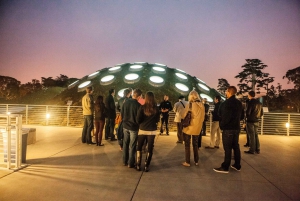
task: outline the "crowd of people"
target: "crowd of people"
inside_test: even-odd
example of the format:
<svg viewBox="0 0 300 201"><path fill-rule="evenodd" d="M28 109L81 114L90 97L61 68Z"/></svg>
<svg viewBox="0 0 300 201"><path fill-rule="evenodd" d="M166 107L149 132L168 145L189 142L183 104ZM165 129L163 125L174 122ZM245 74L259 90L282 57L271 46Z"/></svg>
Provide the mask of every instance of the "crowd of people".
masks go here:
<svg viewBox="0 0 300 201"><path fill-rule="evenodd" d="M242 104L236 97L237 90L235 86L231 86L225 91L226 99L223 103L219 95L214 97L214 107L213 111L208 110L210 107L205 97L203 100L195 89L190 91L187 102L184 96L179 96L178 101L173 106L169 100L169 96L165 95L163 100L159 105L156 101L154 93L150 91L146 92L144 98L140 89L125 89L122 97L115 103L115 89L110 89L106 98L98 96L94 102L92 87L86 87L86 93L82 99L82 104L84 120L84 124L82 132L82 143L86 143L90 145L103 146L102 140L104 127L105 127L104 140L116 141L117 140L123 155L123 165L130 168L134 168L138 171L142 170L142 161L143 149L146 153L143 171L148 172L152 157L155 139L158 133L162 135L166 129L166 135L169 135L169 112L174 110L175 114L174 121L177 127L177 143L184 144L185 152L185 161L181 164L186 167L191 166L190 156L191 146L193 151L194 163L197 167L199 163L199 156L198 152L201 146L202 136L206 136L206 122L209 121L209 114L211 111L212 120L209 146L204 147L207 149L219 149L222 136L222 142L225 153L224 160L220 167L212 169L220 173L229 173L229 167L239 172L241 168L241 154L239 144L239 136L241 128L240 123L242 121L246 122L247 140L245 147L249 146L249 150L244 152L247 154L260 154L260 145L258 135L258 123L263 114L262 104L256 99L254 90L249 92L245 107ZM188 125L182 123L189 112L190 115L188 121ZM95 143L92 139L92 133L95 127ZM234 164L231 165L232 154L233 152ZM159 130L157 123L161 122ZM117 126L114 124L117 120ZM118 110L119 116L116 115Z"/></svg>

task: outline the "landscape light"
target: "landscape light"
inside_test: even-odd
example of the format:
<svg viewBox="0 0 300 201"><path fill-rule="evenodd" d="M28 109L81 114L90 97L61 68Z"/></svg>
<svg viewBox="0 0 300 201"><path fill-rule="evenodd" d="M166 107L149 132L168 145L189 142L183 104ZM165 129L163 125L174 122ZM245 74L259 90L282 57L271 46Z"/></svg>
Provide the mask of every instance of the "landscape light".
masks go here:
<svg viewBox="0 0 300 201"><path fill-rule="evenodd" d="M290 124L288 123L286 123L286 128L289 128L290 126Z"/></svg>
<svg viewBox="0 0 300 201"><path fill-rule="evenodd" d="M12 113L8 112L7 111L7 115L10 115Z"/></svg>
<svg viewBox="0 0 300 201"><path fill-rule="evenodd" d="M50 118L50 114L48 112L46 115L47 120L48 119Z"/></svg>

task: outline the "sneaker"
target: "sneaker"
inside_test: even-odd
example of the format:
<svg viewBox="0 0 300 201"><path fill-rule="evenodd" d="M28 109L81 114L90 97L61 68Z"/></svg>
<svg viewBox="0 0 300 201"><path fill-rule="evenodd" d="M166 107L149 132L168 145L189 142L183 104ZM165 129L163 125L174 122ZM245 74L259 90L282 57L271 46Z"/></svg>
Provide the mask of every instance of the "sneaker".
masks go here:
<svg viewBox="0 0 300 201"><path fill-rule="evenodd" d="M190 164L185 162L181 164L186 167L190 167Z"/></svg>
<svg viewBox="0 0 300 201"><path fill-rule="evenodd" d="M254 154L254 152L248 151L244 151L244 153L249 154Z"/></svg>
<svg viewBox="0 0 300 201"><path fill-rule="evenodd" d="M219 146L215 146L213 147L219 149Z"/></svg>
<svg viewBox="0 0 300 201"><path fill-rule="evenodd" d="M256 150L255 152L256 154L260 154L260 150Z"/></svg>
<svg viewBox="0 0 300 201"><path fill-rule="evenodd" d="M196 163L195 162L195 166L198 166L200 164Z"/></svg>
<svg viewBox="0 0 300 201"><path fill-rule="evenodd" d="M229 171L224 169L221 167L219 168L213 168L214 171L220 173L228 173Z"/></svg>
<svg viewBox="0 0 300 201"><path fill-rule="evenodd" d="M239 168L238 169L235 165L231 165L230 167L235 170L238 171L240 171L241 167Z"/></svg>
<svg viewBox="0 0 300 201"><path fill-rule="evenodd" d="M208 146L204 147L207 149L214 149L214 147Z"/></svg>
<svg viewBox="0 0 300 201"><path fill-rule="evenodd" d="M244 147L249 147L249 144L245 144Z"/></svg>

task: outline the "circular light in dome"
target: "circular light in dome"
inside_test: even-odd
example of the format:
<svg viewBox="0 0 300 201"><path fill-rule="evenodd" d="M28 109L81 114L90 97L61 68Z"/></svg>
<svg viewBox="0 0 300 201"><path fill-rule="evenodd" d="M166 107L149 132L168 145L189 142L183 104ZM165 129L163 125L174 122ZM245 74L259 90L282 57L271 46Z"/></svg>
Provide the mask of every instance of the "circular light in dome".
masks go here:
<svg viewBox="0 0 300 201"><path fill-rule="evenodd" d="M221 97L222 100L226 100L226 98L222 96Z"/></svg>
<svg viewBox="0 0 300 201"><path fill-rule="evenodd" d="M181 72L186 73L185 71L181 70L176 68L176 70Z"/></svg>
<svg viewBox="0 0 300 201"><path fill-rule="evenodd" d="M127 74L125 77L126 80L131 80L129 81L135 80L139 78L139 75L137 74L131 73L133 74Z"/></svg>
<svg viewBox="0 0 300 201"><path fill-rule="evenodd" d="M155 65L162 66L166 66L166 65L158 63L155 63Z"/></svg>
<svg viewBox="0 0 300 201"><path fill-rule="evenodd" d="M88 77L92 77L98 74L100 72L96 71L98 72L95 72L89 75Z"/></svg>
<svg viewBox="0 0 300 201"><path fill-rule="evenodd" d="M152 69L156 71L163 72L165 72L165 69L161 67L153 67Z"/></svg>
<svg viewBox="0 0 300 201"><path fill-rule="evenodd" d="M114 79L114 76L113 75L109 75L104 77L101 79L101 82L108 82Z"/></svg>
<svg viewBox="0 0 300 201"><path fill-rule="evenodd" d="M197 79L197 80L203 83L205 83L205 82L198 78Z"/></svg>
<svg viewBox="0 0 300 201"><path fill-rule="evenodd" d="M79 82L79 80L74 81L76 82L71 83L68 87L69 88L71 88L75 86L75 84Z"/></svg>
<svg viewBox="0 0 300 201"><path fill-rule="evenodd" d="M117 94L118 94L119 97L123 97L124 95L124 90L128 88L124 88L120 90L119 90Z"/></svg>
<svg viewBox="0 0 300 201"><path fill-rule="evenodd" d="M152 76L148 79L151 79L149 80L155 83L163 83L164 81L164 79L158 76Z"/></svg>
<svg viewBox="0 0 300 201"><path fill-rule="evenodd" d="M198 87L199 86L203 89L207 91L211 90L206 86L200 83L198 83Z"/></svg>
<svg viewBox="0 0 300 201"><path fill-rule="evenodd" d="M87 86L91 83L91 81L88 81L84 82L77 87L79 88L83 88Z"/></svg>
<svg viewBox="0 0 300 201"><path fill-rule="evenodd" d="M186 78L188 77L180 73L175 73L176 76L184 80L188 79Z"/></svg>
<svg viewBox="0 0 300 201"><path fill-rule="evenodd" d="M209 96L205 94L202 93L200 94L201 98L206 98L208 102L213 102L213 99Z"/></svg>
<svg viewBox="0 0 300 201"><path fill-rule="evenodd" d="M185 85L180 83L176 83L175 85L177 89L178 89L184 92L186 92L190 89Z"/></svg>
<svg viewBox="0 0 300 201"><path fill-rule="evenodd" d="M113 67L109 68L110 73L111 72L116 71L121 69L121 67L119 66L115 66L117 67Z"/></svg>
<svg viewBox="0 0 300 201"><path fill-rule="evenodd" d="M145 64L147 62L133 62L136 64Z"/></svg>
<svg viewBox="0 0 300 201"><path fill-rule="evenodd" d="M143 69L143 66L141 65L131 65L129 69L132 71L139 71Z"/></svg>

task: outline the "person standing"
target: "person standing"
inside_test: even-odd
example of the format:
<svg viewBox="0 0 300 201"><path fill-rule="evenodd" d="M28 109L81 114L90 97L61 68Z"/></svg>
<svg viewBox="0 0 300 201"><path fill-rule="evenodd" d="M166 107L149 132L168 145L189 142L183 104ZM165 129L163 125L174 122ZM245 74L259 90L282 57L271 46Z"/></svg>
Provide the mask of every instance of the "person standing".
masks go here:
<svg viewBox="0 0 300 201"><path fill-rule="evenodd" d="M210 138L210 146L206 146L205 148L210 149L219 148L220 141L220 137L221 131L219 123L220 119L220 117L218 113L219 107L221 103L221 98L218 94L216 97L215 95L214 101L215 105L214 109L212 113L212 124Z"/></svg>
<svg viewBox="0 0 300 201"><path fill-rule="evenodd" d="M204 113L205 111L204 106L200 99L199 94L194 90L192 90L189 94L188 101L189 99L188 107L185 108L184 117L188 112L190 109L191 113L191 119L190 124L188 127L184 127L183 130L183 135L185 147L185 162L182 163L183 166L189 167L190 165L190 151L191 137L192 139L192 143L194 155L194 162L197 167L198 165L199 158L198 151L198 144L197 146L199 134L202 128L202 123L204 120Z"/></svg>
<svg viewBox="0 0 300 201"><path fill-rule="evenodd" d="M128 89L125 89L123 93L123 97L119 99L117 106L117 110L121 113L121 109L125 101L129 99L130 98L132 94L132 89L130 88L126 88ZM123 137L124 135L123 130L123 126L122 121L121 121L116 131L117 133L117 137L121 152L123 149Z"/></svg>
<svg viewBox="0 0 300 201"><path fill-rule="evenodd" d="M139 89L134 89L132 99L129 99L125 101L121 109L121 115L123 123L123 131L124 135L123 142L123 164L124 166L128 165L129 169L134 167L135 159L136 148L138 131L139 129L139 125L137 121L137 117L138 109L139 109L141 105L138 101L142 95L142 91Z"/></svg>
<svg viewBox="0 0 300 201"><path fill-rule="evenodd" d="M227 99L220 106L219 110L219 114L221 118L220 125L222 131L222 136L223 146L225 153L224 161L219 168L213 168L213 170L219 173L229 173L229 166L234 170L240 171L241 167L240 160L241 162L241 156L239 144L240 125L240 121L243 120L244 116L242 104L236 97L237 90L235 86L229 86L225 92ZM234 164L230 166L231 161L232 148L234 152L234 158L235 162Z"/></svg>
<svg viewBox="0 0 300 201"><path fill-rule="evenodd" d="M139 125L138 139L137 148L136 164L136 168L139 172L141 170L142 150L143 146L147 141L148 145L148 152L146 153L145 166L144 168L145 172L149 172L149 167L152 157L153 153L154 141L157 131L157 124L159 121L160 117L159 110L155 101L155 98L153 92L148 91L145 96L145 104L140 107L138 111L137 118Z"/></svg>
<svg viewBox="0 0 300 201"><path fill-rule="evenodd" d="M114 88L109 90L109 94L107 97L105 101L105 106L107 110L107 116L105 122L105 139L108 140L109 136L111 141L115 141L116 140L114 134L115 121L116 115L116 110L114 98L115 92Z"/></svg>
<svg viewBox="0 0 300 201"><path fill-rule="evenodd" d="M105 122L105 105L103 101L103 96L98 96L95 103L95 124L96 130L95 134L96 142L96 146L103 146L102 142L103 130Z"/></svg>
<svg viewBox="0 0 300 201"><path fill-rule="evenodd" d="M204 119L201 132L200 132L198 140L198 149L202 148L201 147L202 141L202 136L206 136L206 123L209 119L209 104L207 103L207 99L205 98L203 98L202 102L203 102L205 110L204 117Z"/></svg>
<svg viewBox="0 0 300 201"><path fill-rule="evenodd" d="M91 133L94 126L93 123L94 106L94 102L92 94L93 93L93 89L91 86L86 88L86 94L82 99L82 105L84 120L84 124L82 132L82 143L86 143L90 145L95 143L92 142L92 140Z"/></svg>
<svg viewBox="0 0 300 201"><path fill-rule="evenodd" d="M173 110L173 108L171 102L169 101L169 97L168 95L164 95L164 101L160 103L159 109L160 109L162 116L161 120L160 135L164 134L163 133L163 125L165 122L166 131L166 135L169 135L168 120L169 122L169 111Z"/></svg>
<svg viewBox="0 0 300 201"><path fill-rule="evenodd" d="M183 143L183 137L182 128L183 130L182 124L181 122L184 117L183 114L185 110L186 107L188 107L188 102L186 101L185 100L184 96L180 96L178 102L174 104L173 110L175 113L174 123L175 121L177 125L177 137L178 139L176 143Z"/></svg>
<svg viewBox="0 0 300 201"><path fill-rule="evenodd" d="M248 97L249 101L247 102L246 111L246 125L247 133L249 136L249 145L250 147L248 151L243 151L247 154L252 154L256 153L259 154L260 152L260 145L258 135L258 130L259 120L263 115L263 108L261 103L256 99L255 98L255 92L251 90L248 94Z"/></svg>

